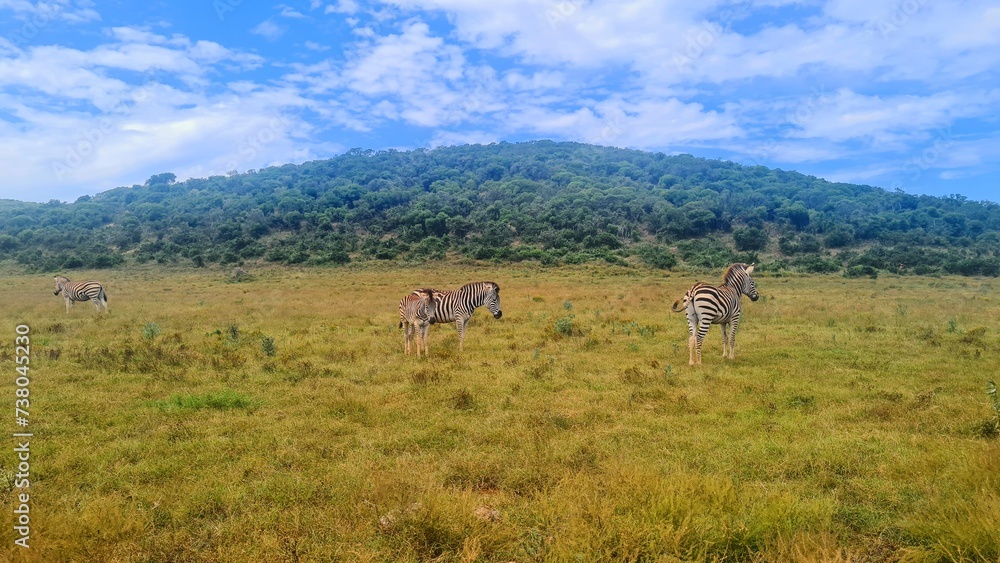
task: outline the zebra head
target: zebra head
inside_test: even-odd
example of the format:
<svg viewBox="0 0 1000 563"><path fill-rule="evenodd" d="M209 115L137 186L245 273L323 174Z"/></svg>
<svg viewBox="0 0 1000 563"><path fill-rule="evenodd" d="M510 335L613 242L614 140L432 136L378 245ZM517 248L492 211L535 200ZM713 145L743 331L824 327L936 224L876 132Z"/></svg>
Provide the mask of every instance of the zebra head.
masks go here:
<svg viewBox="0 0 1000 563"><path fill-rule="evenodd" d="M733 287L749 297L752 301L756 301L760 298L751 275L754 269L754 264L737 263L730 266L724 274L724 281L723 285Z"/></svg>
<svg viewBox="0 0 1000 563"><path fill-rule="evenodd" d="M436 322L437 298L433 290L428 289L423 291L426 296L425 309L428 319L429 324L435 324Z"/></svg>
<svg viewBox="0 0 1000 563"><path fill-rule="evenodd" d="M495 319L499 319L502 317L502 313L499 295L500 289L499 285L493 282L487 282L488 293L485 296L484 304L493 315Z"/></svg>
<svg viewBox="0 0 1000 563"><path fill-rule="evenodd" d="M63 276L57 276L53 279L55 279L55 290L54 295L58 295L63 290L66 283L69 282L69 279Z"/></svg>
<svg viewBox="0 0 1000 563"><path fill-rule="evenodd" d="M742 292L748 296L754 303L760 298L755 286L755 283L750 274L752 274L755 264L751 264L745 268L746 275L743 283Z"/></svg>
<svg viewBox="0 0 1000 563"><path fill-rule="evenodd" d="M428 288L422 288L413 291L411 295L419 299L418 308L418 314L425 317L429 324L435 324L437 310L440 298L440 294L435 290Z"/></svg>

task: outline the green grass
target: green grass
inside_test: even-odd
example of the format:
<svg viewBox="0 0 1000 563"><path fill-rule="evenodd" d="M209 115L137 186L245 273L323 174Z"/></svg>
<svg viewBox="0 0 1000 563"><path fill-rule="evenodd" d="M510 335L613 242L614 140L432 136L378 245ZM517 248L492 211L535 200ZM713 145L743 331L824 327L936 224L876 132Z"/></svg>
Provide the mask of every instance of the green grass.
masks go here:
<svg viewBox="0 0 1000 563"><path fill-rule="evenodd" d="M241 409L254 409L254 402L248 397L229 390L225 390L217 393L209 393L197 395L172 395L166 400L151 401L151 405L163 410L189 410L212 409L220 410Z"/></svg>
<svg viewBox="0 0 1000 563"><path fill-rule="evenodd" d="M1000 350L1000 306L994 280L881 276L877 279L830 276L757 277L761 301L746 301L734 361L722 360L718 327L706 339L701 368L688 367L686 320L669 307L695 281L718 281L721 272L695 274L593 266L547 269L524 266L488 268L455 264L447 268L260 269L248 283L230 284L227 271L124 270L77 273L105 281L111 301L109 316L78 307L68 315L51 293L50 275L0 278L0 326L8 336L0 347L0 364L14 374L14 326L31 326L32 549L14 548L11 525L0 526L0 559L19 561L816 561L999 561L1000 547L1000 440L988 430L999 415L988 389ZM468 328L463 354L453 325L431 327L430 359L404 356L397 311L398 299L415 286L452 287L483 278L501 283L503 319L479 310ZM0 458L3 514L13 515L13 445ZM2 392L13 408L13 374Z"/></svg>

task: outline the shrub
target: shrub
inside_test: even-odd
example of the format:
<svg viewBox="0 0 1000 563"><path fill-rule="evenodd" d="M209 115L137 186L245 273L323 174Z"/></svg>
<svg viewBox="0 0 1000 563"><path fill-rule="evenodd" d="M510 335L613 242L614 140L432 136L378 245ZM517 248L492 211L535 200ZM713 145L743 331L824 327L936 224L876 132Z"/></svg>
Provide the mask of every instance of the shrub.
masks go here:
<svg viewBox="0 0 1000 563"><path fill-rule="evenodd" d="M144 339L148 340L152 340L156 338L162 332L160 327L157 323L151 322L147 322L144 326L142 330L142 334Z"/></svg>
<svg viewBox="0 0 1000 563"><path fill-rule="evenodd" d="M833 260L824 259L818 256L806 256L794 261L793 265L800 270L809 273L832 273L840 270L842 265L838 262Z"/></svg>
<svg viewBox="0 0 1000 563"><path fill-rule="evenodd" d="M739 229L733 232L733 238L737 250L742 251L754 251L763 250L767 247L769 240L767 232L760 228L752 227L751 228Z"/></svg>
<svg viewBox="0 0 1000 563"><path fill-rule="evenodd" d="M274 343L274 339L270 337L264 336L261 341L262 352L267 356L271 357L276 354L276 348Z"/></svg>
<svg viewBox="0 0 1000 563"><path fill-rule="evenodd" d="M869 277L875 280L878 276L878 272L876 268L868 265L856 265L848 267L845 271L844 276L850 278Z"/></svg>
<svg viewBox="0 0 1000 563"><path fill-rule="evenodd" d="M647 266L652 268L668 270L676 266L678 262L677 257L665 247L659 245L645 244L637 246L636 252L641 261Z"/></svg>

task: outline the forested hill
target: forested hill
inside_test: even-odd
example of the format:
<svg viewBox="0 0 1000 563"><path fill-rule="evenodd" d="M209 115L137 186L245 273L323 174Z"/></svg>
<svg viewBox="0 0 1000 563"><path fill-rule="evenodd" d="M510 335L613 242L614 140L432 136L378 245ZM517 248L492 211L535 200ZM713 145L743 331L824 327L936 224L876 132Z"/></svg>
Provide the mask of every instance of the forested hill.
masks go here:
<svg viewBox="0 0 1000 563"><path fill-rule="evenodd" d="M829 182L797 173L682 155L677 156L580 144L539 141L514 144L471 145L405 152L354 150L332 159L180 182L170 172L151 177L144 185L116 188L67 204L54 201L43 204L0 201L0 260L36 271L113 267L131 261L205 265L263 261L290 264L333 264L371 260L431 261L455 255L490 261L539 261L545 264L578 263L592 260L667 268L680 263L718 268L734 260L755 261L767 268L877 276L878 271L1000 275L1000 206L956 197L940 198L887 191L874 187Z"/></svg>

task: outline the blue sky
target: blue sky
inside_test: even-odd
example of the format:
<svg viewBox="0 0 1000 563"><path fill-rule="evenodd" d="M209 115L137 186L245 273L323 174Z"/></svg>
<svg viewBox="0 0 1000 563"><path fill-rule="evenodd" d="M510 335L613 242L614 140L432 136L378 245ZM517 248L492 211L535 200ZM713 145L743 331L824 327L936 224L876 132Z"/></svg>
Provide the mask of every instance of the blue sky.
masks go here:
<svg viewBox="0 0 1000 563"><path fill-rule="evenodd" d="M0 198L34 201L63 200L142 182L155 173L172 172L183 179L332 157L354 147L407 149L457 144L538 139L568 140L722 159L798 171L829 179L934 195L962 194L970 199L1000 201L1000 6L993 0L744 0L692 3L679 0L292 0L276 4L234 0L165 1L0 0Z"/></svg>

